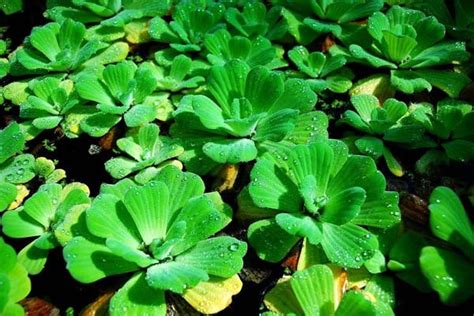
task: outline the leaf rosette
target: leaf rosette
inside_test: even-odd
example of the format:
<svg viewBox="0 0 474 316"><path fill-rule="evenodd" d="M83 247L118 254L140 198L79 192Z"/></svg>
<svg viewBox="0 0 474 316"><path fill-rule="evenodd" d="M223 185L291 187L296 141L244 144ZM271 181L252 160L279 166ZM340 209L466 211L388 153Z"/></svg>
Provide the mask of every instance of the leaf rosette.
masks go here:
<svg viewBox="0 0 474 316"><path fill-rule="evenodd" d="M241 218L261 219L249 225L248 234L249 241L261 259L276 263L284 258L298 241L305 239L312 245L320 245L329 261L348 268L359 268L368 260L372 258L378 249L377 236L366 228L386 229L400 222L400 213L398 207L398 193L385 191L386 183L384 176L378 171L373 159L369 157L349 154L347 146L343 142L330 140L306 145L298 145L288 148L281 155L281 159L269 154L258 160L251 172L251 182L248 188L248 197L256 207L246 207L241 202L240 213Z"/></svg>
<svg viewBox="0 0 474 316"><path fill-rule="evenodd" d="M85 214L85 223L90 233L73 238L63 250L68 269L74 278L83 283L90 283L109 276L133 272L135 273L114 296L111 301L109 311L111 315L120 315L124 310L135 315L151 314L158 315L166 315L165 291L170 291L181 295L192 304L196 302L196 295L207 286L211 286L212 280L233 278L243 266L242 258L247 250L246 244L232 237L226 236L211 237L231 222L232 209L224 203L218 193L204 193L204 183L197 175L180 171L174 167L170 166L161 170L154 180L143 186L135 185L131 180L125 179L114 185L104 185L99 195ZM137 293L148 293L144 297Z"/></svg>

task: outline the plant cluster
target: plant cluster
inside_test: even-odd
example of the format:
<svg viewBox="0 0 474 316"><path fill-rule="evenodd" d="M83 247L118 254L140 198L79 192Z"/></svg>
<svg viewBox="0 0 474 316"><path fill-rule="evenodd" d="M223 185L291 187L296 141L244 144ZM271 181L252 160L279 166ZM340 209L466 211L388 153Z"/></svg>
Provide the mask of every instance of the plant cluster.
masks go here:
<svg viewBox="0 0 474 316"><path fill-rule="evenodd" d="M455 181L456 192L446 186L445 178L453 178L449 168L471 171L474 158L474 110L470 99L474 24L474 6L467 0L454 0L453 9L443 1L323 0L262 1L215 0L42 0L43 15L25 38L16 38L10 24L29 10L27 2L0 0L0 315L23 315L22 301L30 291L29 275L44 274L52 256L62 255L65 268L77 282L90 284L107 278L116 286L103 307L109 315L164 315L178 303L205 315L223 311L249 282L248 271L254 262L265 261L272 267L290 267L282 273L271 273L274 283L263 296L260 312L265 315L395 315L395 276L423 292L436 292L442 304L459 305L474 297L474 233L470 206L462 202L473 179ZM56 158L54 146L45 158L38 153L52 138L58 147L65 143L91 145L89 152L99 155L109 176L96 179L101 188L66 177L67 163ZM430 182L428 216L430 229L414 232L403 206L405 197L419 190L399 186L417 177Z"/></svg>

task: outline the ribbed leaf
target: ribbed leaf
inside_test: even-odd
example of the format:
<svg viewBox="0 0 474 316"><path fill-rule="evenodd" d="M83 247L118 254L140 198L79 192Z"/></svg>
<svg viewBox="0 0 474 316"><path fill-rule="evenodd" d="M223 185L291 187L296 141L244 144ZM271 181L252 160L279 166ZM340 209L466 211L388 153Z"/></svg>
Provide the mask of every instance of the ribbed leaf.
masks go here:
<svg viewBox="0 0 474 316"><path fill-rule="evenodd" d="M112 238L133 247L137 248L141 243L141 238L133 219L127 211L122 202L120 202L119 198L109 193L101 193L93 202L91 206L86 212L88 229L96 236L104 238Z"/></svg>
<svg viewBox="0 0 474 316"><path fill-rule="evenodd" d="M151 288L146 282L144 273L137 273L125 283L125 285L116 292L110 301L109 312L111 316L121 316L125 311L128 315L132 316L153 315L162 316L166 315L166 303L164 293L164 291ZM143 293L148 293L147 295L143 295Z"/></svg>
<svg viewBox="0 0 474 316"><path fill-rule="evenodd" d="M474 248L474 233L471 224L462 204L457 195L450 189L446 187L437 187L432 193L430 197L430 203L429 207L430 211L430 225L434 235L441 239L449 242L457 247L469 257L474 258L473 252Z"/></svg>
<svg viewBox="0 0 474 316"><path fill-rule="evenodd" d="M254 142L249 139L241 138L243 139L232 140L234 139L225 139L216 141L212 141L208 142L203 146L203 150L206 155L214 161L222 164L227 163L235 164L236 163L252 161L256 158L258 152Z"/></svg>
<svg viewBox="0 0 474 316"><path fill-rule="evenodd" d="M262 259L271 262L277 262L283 259L293 247L301 238L289 234L282 229L276 222L275 220L261 220L254 223L249 226L247 234L249 242L255 250L258 256Z"/></svg>
<svg viewBox="0 0 474 316"><path fill-rule="evenodd" d="M316 221L310 217L300 214L279 213L275 216L275 220L280 227L291 235L309 239L308 240L311 244L316 245L320 243L322 236L320 227Z"/></svg>
<svg viewBox="0 0 474 316"><path fill-rule="evenodd" d="M6 182L0 182L0 212L6 209L15 199L17 194L17 190L16 186Z"/></svg>
<svg viewBox="0 0 474 316"><path fill-rule="evenodd" d="M291 286L300 305L306 315L324 315L329 316L334 314L334 300L333 277L332 271L327 266L321 265L316 265L308 269L296 272L292 277L291 281Z"/></svg>
<svg viewBox="0 0 474 316"><path fill-rule="evenodd" d="M296 212L300 211L302 205L302 201L296 186L283 171L270 161L265 159L260 159L257 162L251 172L251 183L249 187L249 191L253 201L258 207L269 208L277 210L283 210L289 212Z"/></svg>
<svg viewBox="0 0 474 316"><path fill-rule="evenodd" d="M321 243L325 253L330 261L344 267L354 268L358 268L363 265L364 262L372 257L378 247L378 242L376 237L368 231L360 227L353 224L347 224L340 226L328 223L322 223L322 229L323 237Z"/></svg>
<svg viewBox="0 0 474 316"><path fill-rule="evenodd" d="M243 265L242 257L244 256L247 250L246 244L234 238L226 236L219 236L198 242L194 247L176 257L176 262L186 264L203 270L210 275L221 277L230 277L237 273L242 269Z"/></svg>
<svg viewBox="0 0 474 316"><path fill-rule="evenodd" d="M113 254L105 245L93 242L81 237L75 237L67 244L63 251L64 257L67 263L66 267L74 278L79 281L85 283L91 283L107 276L126 273L138 270L139 267L134 263L123 260L122 258Z"/></svg>
<svg viewBox="0 0 474 316"><path fill-rule="evenodd" d="M123 201L130 215L133 219L142 238L146 245L150 245L154 239L163 239L166 235L168 223L169 209L169 191L166 185L161 182L152 182L142 187L136 187L132 188L127 192Z"/></svg>
<svg viewBox="0 0 474 316"><path fill-rule="evenodd" d="M378 315L374 305L369 299L365 297L363 293L358 291L350 291L345 294L337 310L336 311L335 316L353 315L356 316L374 316Z"/></svg>
<svg viewBox="0 0 474 316"><path fill-rule="evenodd" d="M446 304L458 304L466 301L474 295L474 268L471 262L456 253L439 248L428 246L422 249L420 259L420 263L421 269L424 275L428 280L431 286L439 295L441 301Z"/></svg>
<svg viewBox="0 0 474 316"><path fill-rule="evenodd" d="M177 262L167 262L165 263L157 264L147 269L146 276L146 283L151 287L158 290L169 290L173 292L181 294L188 288L192 288L202 281L207 281L209 278L207 274L204 270L185 264Z"/></svg>

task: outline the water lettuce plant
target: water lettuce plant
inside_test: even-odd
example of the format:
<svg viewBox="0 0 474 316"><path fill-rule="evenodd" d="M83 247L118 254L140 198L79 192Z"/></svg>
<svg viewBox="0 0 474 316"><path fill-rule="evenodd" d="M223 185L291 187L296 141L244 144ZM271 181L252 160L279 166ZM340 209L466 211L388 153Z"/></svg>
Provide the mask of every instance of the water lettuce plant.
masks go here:
<svg viewBox="0 0 474 316"><path fill-rule="evenodd" d="M313 265L307 269L295 272L291 277L284 277L267 293L264 299L264 303L271 312L264 313L265 316L280 315L310 315L333 316L358 315L362 316L371 315L394 315L392 310L394 301L393 285L389 278L380 276L371 278L363 290L354 289L350 289L343 293L339 293L336 275L339 271L333 267L325 265Z"/></svg>
<svg viewBox="0 0 474 316"><path fill-rule="evenodd" d="M239 59L245 61L251 68L259 65L264 66L271 66L273 61L276 56L276 49L266 37L258 36L253 40L251 40L243 36L233 36L225 29L221 29L213 33L207 34L204 40L204 46L208 52L206 56L209 62L214 65L222 65L234 59Z"/></svg>
<svg viewBox="0 0 474 316"><path fill-rule="evenodd" d="M29 88L33 93L20 105L20 117L28 120L38 133L44 130L53 129L60 125L63 132L67 137L72 138L78 137L79 128L77 124L70 124L70 120L65 119L67 116L74 112L75 108L80 102L77 94L73 93L73 83L70 79L62 81L53 77L48 77L40 80L30 81Z"/></svg>
<svg viewBox="0 0 474 316"><path fill-rule="evenodd" d="M105 163L105 168L114 178L119 179L123 178L134 172L138 172L135 176L135 180L140 183L146 183L150 179L154 178L159 170L163 167L169 164L174 164L180 167L180 163L176 160L170 160L182 154L183 148L172 141L169 137L159 136L160 128L154 124L147 124L140 128L126 137L117 140L117 146L126 156L115 157Z"/></svg>
<svg viewBox="0 0 474 316"><path fill-rule="evenodd" d="M345 68L346 61L345 57L341 55L333 56L329 56L320 52L310 52L303 46L297 46L288 51L288 57L296 66L301 73L310 78L311 79L307 79L313 90L318 93L327 89L336 93L343 93L348 91L352 86L353 73L349 68Z"/></svg>
<svg viewBox="0 0 474 316"><path fill-rule="evenodd" d="M307 1L303 0L289 1L274 0L271 2L283 5L286 9L283 14L288 25L289 33L294 36L298 43L306 45L310 43L316 38L322 35L330 33L344 41L347 38L351 38L356 30L360 28L357 24L352 22L368 17L373 13L380 10L384 4L384 0L351 0L343 1L331 0L327 1L319 0L313 0Z"/></svg>
<svg viewBox="0 0 474 316"><path fill-rule="evenodd" d="M114 126L124 118L126 124L130 127L136 127L152 121L157 118L157 112L158 106L154 104L144 104L145 99L150 96L157 86L157 81L151 70L144 66L137 66L133 61L123 61L117 64L107 66L98 73L91 71L86 71L80 74L76 79L76 91L82 99L92 102L97 108L95 112L81 121L80 126L83 131L92 136L97 137L103 136Z"/></svg>
<svg viewBox="0 0 474 316"><path fill-rule="evenodd" d="M351 97L351 102L356 111L349 110L345 111L338 124L346 124L367 135L363 136L348 137L348 140L352 143L359 153L369 156L376 160L383 156L389 170L396 176L402 176L404 172L401 166L394 156L389 146L389 143L404 144L411 144L415 142L420 142L424 140L424 127L419 124L405 122L405 124L400 122L402 118L409 114L408 109L405 103L392 98L387 99L382 106L374 95L356 95Z"/></svg>
<svg viewBox="0 0 474 316"><path fill-rule="evenodd" d="M438 293L441 301L450 305L462 303L474 296L473 276L474 246L474 231L470 220L459 198L454 191L446 187L438 187L431 193L429 206L430 212L430 225L433 235L447 243L441 244L431 242L426 238L412 234L400 240L391 251L388 267L395 272L405 281L424 291L434 290Z"/></svg>
<svg viewBox="0 0 474 316"><path fill-rule="evenodd" d="M60 184L50 183L39 187L37 192L25 201L23 206L16 209L5 212L2 217L2 225L3 233L12 238L26 238L35 237L35 239L22 249L19 254L19 261L23 264L30 274L37 274L41 272L46 262L49 250L59 246L63 246L71 239L75 232L73 227L76 223L78 217L89 205L90 201L88 187L79 183L72 183L62 187Z"/></svg>
<svg viewBox="0 0 474 316"><path fill-rule="evenodd" d="M313 108L317 99L316 95L302 79L291 79L285 80L282 75L271 71L261 65L251 69L244 61L234 60L222 66L213 66L208 82L208 88L213 98L203 95L187 95L182 99L174 113L175 122L171 128L171 135L181 141L186 152L179 157L189 170L202 174L210 171L220 164L246 162L254 160L262 150L260 144L267 142L278 142L284 139L295 129L301 116L304 121L304 129L308 129L305 134L301 132L299 141L304 142L311 138L320 127L318 123L326 119L316 112L309 113Z"/></svg>
<svg viewBox="0 0 474 316"><path fill-rule="evenodd" d="M19 262L14 248L7 244L5 242L1 237L0 239L0 252L2 255L2 259L0 262L0 314L11 316L19 316L24 315L25 312L23 308L18 302L26 297L29 293L31 289L31 283L26 270Z"/></svg>
<svg viewBox="0 0 474 316"><path fill-rule="evenodd" d="M464 42L444 41L446 31L444 25L438 22L434 16L426 16L422 11L396 6L392 6L386 13L376 12L368 19L367 30L368 36L360 38L360 42L353 42L349 47L348 57L354 60L376 68L390 68L391 83L396 89L408 94L418 92L425 89L430 90L435 86L453 97L458 95L463 87L470 81L466 76L460 73L432 68L442 65L458 64L468 59L469 55L466 51ZM341 52L336 47L331 49L336 55Z"/></svg>
<svg viewBox="0 0 474 316"><path fill-rule="evenodd" d="M245 37L254 38L260 35L272 40L280 39L286 34L287 26L281 18L281 12L282 8L278 6L273 6L268 11L266 7L263 3L256 1L249 1L244 4L240 10L234 7L228 8L225 13L225 19L227 22L230 29L234 32Z"/></svg>
<svg viewBox="0 0 474 316"><path fill-rule="evenodd" d="M95 40L86 40L85 37L86 28L82 23L73 21L69 18L60 23L53 22L33 29L31 35L26 39L24 47L17 50L12 61L10 74L15 75L33 74L51 72L70 72L89 65L105 64L119 61L124 59L128 53L128 45L125 43L117 43L113 45L108 44Z"/></svg>
<svg viewBox="0 0 474 316"><path fill-rule="evenodd" d="M297 145L287 150L280 159L259 159L252 170L248 196L259 209L257 213L253 208L240 208L241 216L261 218L249 226L247 235L250 243L260 258L272 262L277 262L283 259L298 241L305 239L312 245L320 245L329 261L341 266L351 268L359 268L368 260L372 258L378 249L378 243L376 235L368 229L372 227L386 229L400 222L400 213L398 207L398 193L385 191L386 182L384 177L378 170L372 158L364 156L350 155L347 147L342 141L322 141L305 145Z"/></svg>
<svg viewBox="0 0 474 316"><path fill-rule="evenodd" d="M186 53L200 51L206 34L211 33L225 26L221 22L225 9L222 4L214 2L198 1L182 1L175 7L172 15L172 19L169 23L159 16L152 19L150 23L148 31L151 39L159 42L168 43L171 48L179 52Z"/></svg>
<svg viewBox="0 0 474 316"><path fill-rule="evenodd" d="M232 209L224 203L218 193L204 193L204 183L197 175L182 172L173 166L169 166L161 170L154 180L143 186L135 185L129 180L123 180L114 186L104 186L99 194L85 214L85 222L90 233L75 237L64 247L64 257L67 263L67 268L75 279L84 283L90 283L108 276L133 272L132 276L112 298L109 309L110 315L118 315L126 311L133 314L166 315L165 291L170 291L184 296L201 282L205 282L217 278L232 278L243 266L242 258L247 250L246 244L232 237L222 235L212 238L232 220ZM146 296L136 294L147 292Z"/></svg>
<svg viewBox="0 0 474 316"><path fill-rule="evenodd" d="M110 1L92 0L48 0L48 8L45 13L47 17L57 22L61 22L68 18L87 24L95 23L99 23L105 26L112 27L122 27L132 21L147 17L161 16L167 12L171 1L167 0L154 0L150 1L136 0L114 0Z"/></svg>
<svg viewBox="0 0 474 316"><path fill-rule="evenodd" d="M472 109L472 105L463 101L451 99L446 99L438 102L435 107L428 103L424 103L414 104L410 106L411 113L408 119L415 124L421 125L431 137L420 142L414 142L411 147L420 148L429 148L416 163L417 171L424 173L428 172L437 166L442 166L448 164L450 160L461 162L474 160L474 133L472 130L472 125L474 121L474 113Z"/></svg>
<svg viewBox="0 0 474 316"><path fill-rule="evenodd" d="M19 154L25 149L25 137L21 130L20 125L14 121L2 130L0 130L0 181L16 184L26 183L35 177L35 158L30 154Z"/></svg>
<svg viewBox="0 0 474 316"><path fill-rule="evenodd" d="M166 91L177 92L184 89L191 89L196 88L203 84L205 80L204 77L190 73L194 66L195 62L190 58L185 55L181 54L174 57L171 61L171 63L168 69L164 67L156 67L152 69L157 81L157 89Z"/></svg>

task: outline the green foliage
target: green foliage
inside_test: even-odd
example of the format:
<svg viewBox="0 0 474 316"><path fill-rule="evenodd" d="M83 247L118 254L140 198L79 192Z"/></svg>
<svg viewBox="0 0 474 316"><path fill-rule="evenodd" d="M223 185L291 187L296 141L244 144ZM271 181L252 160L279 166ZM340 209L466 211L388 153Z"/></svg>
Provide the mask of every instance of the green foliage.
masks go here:
<svg viewBox="0 0 474 316"><path fill-rule="evenodd" d="M325 136L326 116L321 113L311 111L317 99L315 94L303 80L297 79L284 80L283 76L260 66L251 69L244 61L234 60L222 66L213 66L208 83L213 99L203 95L190 95L183 98L174 114L176 122L171 129L171 135L181 140L186 152L178 158L185 163L188 169L201 174L208 172L220 164L252 161L262 152L264 143L278 142L286 139L299 143L305 143L310 139ZM298 123L306 130L298 133ZM318 133L319 127L325 131Z"/></svg>
<svg viewBox="0 0 474 316"><path fill-rule="evenodd" d="M131 313L139 314L146 312L155 315L166 315L166 309L164 292L168 290L180 294L213 276L228 278L239 272L243 265L242 258L247 248L245 243L228 236L211 237L231 222L232 211L221 199L218 193L204 193L204 184L198 176L190 173L183 173L174 167L170 166L161 170L154 180L143 186L134 185L130 180L123 180L114 186L103 186L100 194L86 212L85 220L89 233L74 238L65 246L64 255L68 269L74 278L85 283L90 283L108 276L131 272L135 272L131 279L113 296L109 310L112 316L122 312L124 307ZM151 293L145 301L138 296L129 294L135 291L139 293Z"/></svg>
<svg viewBox="0 0 474 316"><path fill-rule="evenodd" d="M160 17L156 17L151 20L149 28L149 35L154 40L165 43L169 43L170 47L179 52L186 53L200 51L202 47L204 39L207 33L211 33L225 26L220 23L224 13L224 6L218 3L201 1L182 1L174 9L172 16L172 21L169 23Z"/></svg>
<svg viewBox="0 0 474 316"><path fill-rule="evenodd" d="M117 141L117 145L120 150L127 155L113 158L105 163L106 170L116 179L120 179L138 171L135 180L140 183L146 183L150 179L154 178L159 170L170 163L174 163L170 159L175 158L183 152L183 148L173 143L169 137L159 136L160 128L154 124L147 124L134 133L132 133L128 136Z"/></svg>
<svg viewBox="0 0 474 316"><path fill-rule="evenodd" d="M472 130L472 125L474 121L474 113L470 104L459 100L449 99L441 100L435 108L431 104L425 103L415 104L410 107L411 114L408 120L423 127L432 138L421 142L414 142L413 147L429 148L417 162L416 167L419 172L426 173L433 169L433 167L447 165L450 160L463 162L474 160L474 134Z"/></svg>
<svg viewBox="0 0 474 316"><path fill-rule="evenodd" d="M201 76L193 76L190 72L195 67L195 63L187 56L180 54L173 58L168 70L164 67L157 67L153 69L157 82L157 89L160 90L175 92L185 89L191 89L199 87L205 80L205 78Z"/></svg>
<svg viewBox="0 0 474 316"><path fill-rule="evenodd" d="M53 77L48 77L41 80L34 81L30 81L29 88L33 92L20 107L20 117L31 120L32 126L40 131L49 129L53 129L60 125L65 135L70 138L74 138L78 136L76 132L78 127L70 124L70 121L66 120L66 116L73 114L79 102L78 97L72 92L73 88L73 82L69 80L62 81Z"/></svg>
<svg viewBox="0 0 474 316"><path fill-rule="evenodd" d="M290 315L313 315L330 316L334 315L338 316L349 315L394 315L392 310L393 300L390 304L390 294L384 292L388 287L393 293L393 284L390 279L380 278L371 281L363 291L351 290L347 291L343 296L341 302L336 302L335 294L337 290L335 288L337 284L331 268L325 265L314 265L307 269L295 272L290 279L283 279L271 290L265 296L265 303L269 309L279 314Z"/></svg>
<svg viewBox="0 0 474 316"><path fill-rule="evenodd" d="M169 8L171 0L154 0L150 1L138 0L109 0L105 1L97 0L48 0L48 9L45 14L49 18L55 21L60 22L68 18L87 24L92 23L100 23L105 26L112 27L122 27L129 22L146 17L163 16Z"/></svg>
<svg viewBox="0 0 474 316"><path fill-rule="evenodd" d="M385 191L385 179L377 169L373 160L367 156L348 155L348 149L341 141L329 141L297 146L288 149L281 159L259 159L252 171L249 195L255 205L268 211L262 211L262 219L250 225L248 232L249 241L261 259L273 262L280 261L300 239L305 238L311 245L320 245L329 261L345 267L358 268L373 257L378 248L378 243L376 235L363 227L386 229L400 222L400 213L398 209L398 193Z"/></svg>
<svg viewBox="0 0 474 316"><path fill-rule="evenodd" d="M401 124L401 120L408 114L408 109L405 103L392 98L388 99L381 105L376 97L372 95L356 95L351 97L351 102L356 111L348 110L344 113L342 119L337 123L346 124L367 135L360 137L349 137L347 141L352 142L359 153L370 156L375 160L383 156L386 163L391 172L397 176L402 176L403 172L402 167L393 155L386 143L410 144L414 142L420 142L424 140L424 128L418 124L412 123Z"/></svg>
<svg viewBox="0 0 474 316"><path fill-rule="evenodd" d="M109 65L102 69L97 73L90 71L81 73L76 79L76 91L81 98L90 102L96 106L96 110L90 115L81 121L80 125L82 130L91 136L98 137L105 135L113 126L120 122L123 116L128 127L137 127L152 121L156 119L158 115L158 105L145 103L147 97L151 95L157 86L157 81L151 70L142 64L139 68L135 63L128 61L124 61L114 65Z"/></svg>
<svg viewBox="0 0 474 316"><path fill-rule="evenodd" d="M239 59L245 61L250 67L263 66L271 67L273 64L272 62L276 56L276 48L272 46L271 42L266 38L262 36L257 36L254 41L242 36L232 36L226 29L221 29L211 34L207 34L204 41L204 45L207 51L208 51L207 58L210 63L214 65L222 65L234 59Z"/></svg>
<svg viewBox="0 0 474 316"><path fill-rule="evenodd" d="M27 272L23 266L18 262L16 253L13 247L5 243L1 237L0 239L0 252L2 255L2 259L0 262L0 313L3 315L16 316L25 314L23 307L18 302L26 297L29 293L31 289L31 283Z"/></svg>
<svg viewBox="0 0 474 316"><path fill-rule="evenodd" d="M413 235L406 235L400 239L390 253L390 261L388 265L390 269L398 272L398 277L424 291L434 290L439 294L440 300L446 304L453 305L464 302L474 296L473 277L474 230L467 214L458 196L450 189L446 187L437 187L430 196L430 226L434 235L449 245L446 247L431 243L419 236Z"/></svg>
<svg viewBox="0 0 474 316"><path fill-rule="evenodd" d="M25 46L17 51L12 61L11 74L16 75L32 74L50 72L68 72L77 70L86 65L97 65L120 61L126 57L128 53L128 45L123 43L118 43L115 45L111 45L94 40L89 41L85 39L86 28L82 23L74 21L70 19L66 19L60 23L53 22L33 29L31 34L25 42Z"/></svg>
<svg viewBox="0 0 474 316"><path fill-rule="evenodd" d="M330 33L343 40L346 38L351 38L354 31L360 29L356 24L349 23L364 18L379 10L383 7L383 0L349 0L345 1L329 0L331 1L315 0L307 1L303 0L289 1L274 0L271 2L283 5L287 8L283 11L283 15L288 26L289 33L301 44L308 44L321 35ZM308 17L309 13L316 17Z"/></svg>
<svg viewBox="0 0 474 316"><path fill-rule="evenodd" d="M350 69L343 67L346 63L345 57L341 55L335 56L328 56L320 52L315 52L309 53L307 49L303 46L296 46L288 52L288 56L290 59L296 66L300 72L311 78L307 80L314 91L318 93L327 89L336 93L343 93L348 91L352 85L353 74Z"/></svg>
<svg viewBox="0 0 474 316"><path fill-rule="evenodd" d="M0 0L0 9L5 15L9 15L22 11L23 7L23 0Z"/></svg>
<svg viewBox="0 0 474 316"><path fill-rule="evenodd" d="M225 19L232 31L236 32L237 34L252 38L262 35L271 40L280 39L286 32L287 28L286 23L280 20L281 7L272 7L269 11L263 3L256 1L249 1L243 5L242 11L232 7L227 9L225 13Z"/></svg>
<svg viewBox="0 0 474 316"><path fill-rule="evenodd" d="M461 90L470 80L463 74L453 72L431 69L436 66L454 64L467 60L469 55L463 42L444 41L445 33L445 27L432 16L427 16L421 11L394 6L385 13L376 12L368 19L367 30L367 36L362 37L360 41L354 40L345 54L352 60L377 68L386 68L391 69L391 83L396 89L408 94L419 92L425 89L430 90L434 86L444 91L451 96L457 96ZM341 50L336 47L331 51L336 55L341 54Z"/></svg>
<svg viewBox="0 0 474 316"><path fill-rule="evenodd" d="M35 237L35 239L19 252L19 261L23 264L30 274L37 274L41 272L45 264L49 250L59 246L63 246L76 234L75 225L80 214L88 207L90 202L88 187L79 183L72 183L67 185L63 188L60 184L50 183L39 187L38 191L34 194L20 207L14 210L5 212L2 218L2 226L4 234L12 238L26 238Z"/></svg>

